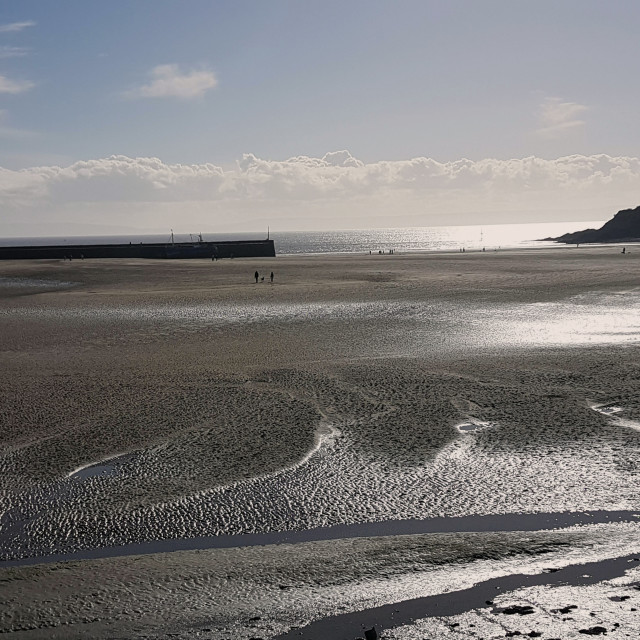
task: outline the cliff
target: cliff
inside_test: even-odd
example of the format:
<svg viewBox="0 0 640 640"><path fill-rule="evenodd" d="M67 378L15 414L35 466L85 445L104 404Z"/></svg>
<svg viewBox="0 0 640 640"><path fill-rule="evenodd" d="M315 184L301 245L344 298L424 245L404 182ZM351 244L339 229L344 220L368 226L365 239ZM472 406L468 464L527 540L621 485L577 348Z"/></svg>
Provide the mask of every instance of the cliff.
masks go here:
<svg viewBox="0 0 640 640"><path fill-rule="evenodd" d="M589 229L565 234L556 238L548 238L548 239L569 244L588 243L599 243L640 241L640 205L634 209L628 209L619 211L612 219L607 222L599 229Z"/></svg>

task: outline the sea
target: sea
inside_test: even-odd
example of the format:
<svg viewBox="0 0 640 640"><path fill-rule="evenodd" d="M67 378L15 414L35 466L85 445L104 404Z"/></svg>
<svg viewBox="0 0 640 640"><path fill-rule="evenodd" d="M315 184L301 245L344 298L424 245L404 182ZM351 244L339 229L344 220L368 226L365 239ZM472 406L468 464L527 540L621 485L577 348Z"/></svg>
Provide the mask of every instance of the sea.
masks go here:
<svg viewBox="0 0 640 640"><path fill-rule="evenodd" d="M264 239L268 236L274 240L277 255L324 254L350 254L387 252L392 249L395 253L473 250L489 250L502 249L548 247L557 244L544 238L557 237L565 233L590 228L599 228L605 221L595 221L453 226L363 229L323 231L270 231L223 233L176 233L173 237L175 242L203 241L248 240ZM171 242L171 233L159 234L138 234L124 235L7 238L0 240L0 246L12 246L62 244L99 244L110 243Z"/></svg>

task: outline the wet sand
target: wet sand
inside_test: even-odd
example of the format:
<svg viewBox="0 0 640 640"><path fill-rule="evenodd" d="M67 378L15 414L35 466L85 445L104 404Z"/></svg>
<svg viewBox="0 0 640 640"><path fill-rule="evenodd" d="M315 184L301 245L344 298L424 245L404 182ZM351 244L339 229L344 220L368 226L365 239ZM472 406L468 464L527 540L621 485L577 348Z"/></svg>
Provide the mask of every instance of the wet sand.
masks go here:
<svg viewBox="0 0 640 640"><path fill-rule="evenodd" d="M621 256L614 247L563 249L454 254L288 257L272 259L180 262L103 260L0 263L1 388L0 555L5 561L84 552L105 547L211 536L240 536L415 519L639 509L640 415L637 312L640 308L640 252ZM24 637L118 637L164 637L167 633L214 638L271 637L341 610L356 611L422 596L437 565L443 591L471 587L479 561L487 578L519 572L523 559L534 556L577 562L636 553L637 524L609 524L542 532L544 545L512 532L390 535L263 547L170 553L0 569L0 590L10 604L0 616L2 631L25 629ZM440 548L443 560L403 554L417 545ZM303 560L317 554L333 558L331 576ZM196 575L176 570L191 554L205 567ZM254 270L275 273L274 283L253 281ZM223 556L227 573L211 577ZM469 535L476 535L474 553L468 552ZM277 564L260 570L267 557Z"/></svg>

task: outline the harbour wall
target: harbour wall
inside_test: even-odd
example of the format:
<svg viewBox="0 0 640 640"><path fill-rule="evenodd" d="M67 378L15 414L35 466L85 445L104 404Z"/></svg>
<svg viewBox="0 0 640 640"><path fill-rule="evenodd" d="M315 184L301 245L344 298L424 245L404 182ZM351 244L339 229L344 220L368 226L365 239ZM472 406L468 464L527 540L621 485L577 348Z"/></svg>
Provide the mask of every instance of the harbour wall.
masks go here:
<svg viewBox="0 0 640 640"><path fill-rule="evenodd" d="M250 257L275 257L274 240L244 240L242 241L231 241L184 243L143 243L71 245L27 246L10 246L0 247L0 260L47 259L132 258L163 259L212 259Z"/></svg>

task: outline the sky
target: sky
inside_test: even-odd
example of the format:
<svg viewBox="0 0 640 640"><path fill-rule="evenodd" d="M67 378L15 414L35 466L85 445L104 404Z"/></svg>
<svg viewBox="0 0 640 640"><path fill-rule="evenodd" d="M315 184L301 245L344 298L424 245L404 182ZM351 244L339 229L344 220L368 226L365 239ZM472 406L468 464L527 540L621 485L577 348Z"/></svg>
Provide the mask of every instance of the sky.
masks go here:
<svg viewBox="0 0 640 640"><path fill-rule="evenodd" d="M104 3L81 0L2 0L0 7L0 236L78 235L177 231L208 232L365 228L606 219L621 209L640 205L640 82L640 3L636 0L197 0L113 0Z"/></svg>

